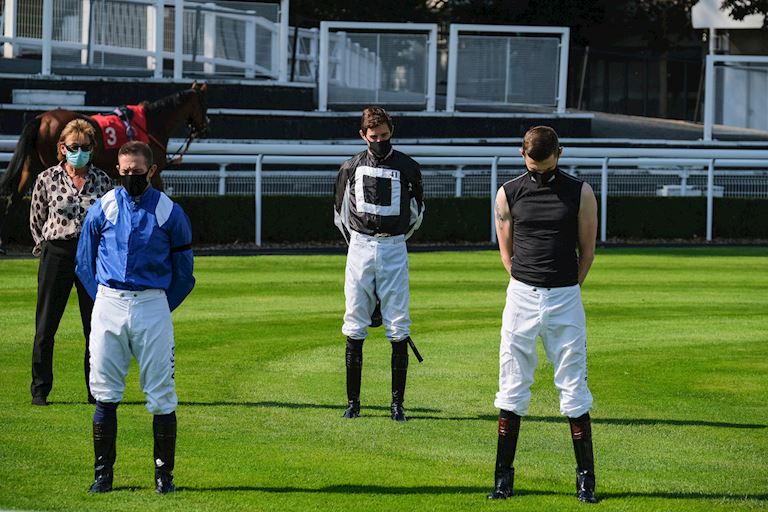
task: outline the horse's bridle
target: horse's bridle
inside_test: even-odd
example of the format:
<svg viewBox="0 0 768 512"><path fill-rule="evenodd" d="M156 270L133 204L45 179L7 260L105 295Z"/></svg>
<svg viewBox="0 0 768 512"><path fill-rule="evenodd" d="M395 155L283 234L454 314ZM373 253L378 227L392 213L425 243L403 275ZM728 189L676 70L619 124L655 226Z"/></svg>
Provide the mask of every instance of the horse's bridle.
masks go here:
<svg viewBox="0 0 768 512"><path fill-rule="evenodd" d="M163 145L154 137L148 134L150 138L161 148L166 156L166 166L170 166L179 164L186 153L193 139L203 137L207 132L209 121L207 114L204 114L204 125L201 127L196 126L193 122L187 121L188 134L181 146L169 159L167 156L167 148ZM199 89L193 88L194 92L198 95L198 99L201 105L203 112L208 112L203 98L199 96L201 93ZM180 90L179 95L184 93Z"/></svg>

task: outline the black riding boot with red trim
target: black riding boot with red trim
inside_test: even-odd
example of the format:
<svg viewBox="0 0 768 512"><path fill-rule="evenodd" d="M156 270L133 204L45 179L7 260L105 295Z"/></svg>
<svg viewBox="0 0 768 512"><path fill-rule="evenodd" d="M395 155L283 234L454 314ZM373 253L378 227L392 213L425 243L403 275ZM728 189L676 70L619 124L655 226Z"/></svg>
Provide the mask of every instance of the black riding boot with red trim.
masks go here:
<svg viewBox="0 0 768 512"><path fill-rule="evenodd" d="M595 495L595 478L593 450L590 415L587 413L577 418L569 418L571 432L577 466L576 471L576 490L578 500L587 503L597 503L597 499Z"/></svg>
<svg viewBox="0 0 768 512"><path fill-rule="evenodd" d="M504 499L513 496L514 480L514 468L513 466L520 426L521 417L510 411L500 410L498 425L498 435L497 452L495 468L495 485L494 489L488 496L489 499Z"/></svg>

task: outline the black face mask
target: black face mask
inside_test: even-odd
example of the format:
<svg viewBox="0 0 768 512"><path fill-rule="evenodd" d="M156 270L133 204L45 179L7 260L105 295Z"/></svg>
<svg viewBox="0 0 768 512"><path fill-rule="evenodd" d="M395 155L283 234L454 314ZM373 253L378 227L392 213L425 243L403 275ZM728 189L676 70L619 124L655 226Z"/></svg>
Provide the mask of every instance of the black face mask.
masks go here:
<svg viewBox="0 0 768 512"><path fill-rule="evenodd" d="M378 159L383 159L388 155L392 148L390 140L384 140L382 141L368 141L369 148L374 157Z"/></svg>
<svg viewBox="0 0 768 512"><path fill-rule="evenodd" d="M536 182L539 185L546 185L553 181L555 175L557 171L557 167L553 170L542 173L527 170L531 180Z"/></svg>
<svg viewBox="0 0 768 512"><path fill-rule="evenodd" d="M138 175L120 175L120 182L121 184L132 197L140 196L147 188L149 184L147 177L147 174L142 174Z"/></svg>

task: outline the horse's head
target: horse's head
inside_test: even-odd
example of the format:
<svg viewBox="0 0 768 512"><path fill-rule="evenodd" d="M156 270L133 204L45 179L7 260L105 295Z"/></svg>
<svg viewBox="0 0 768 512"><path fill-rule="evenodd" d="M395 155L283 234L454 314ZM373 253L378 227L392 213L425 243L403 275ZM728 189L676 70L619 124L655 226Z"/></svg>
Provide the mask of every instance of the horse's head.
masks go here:
<svg viewBox="0 0 768 512"><path fill-rule="evenodd" d="M191 89L187 92L191 98L191 107L188 111L187 123L190 129L190 135L193 139L207 137L209 129L209 119L207 115L207 83L199 84L193 82Z"/></svg>

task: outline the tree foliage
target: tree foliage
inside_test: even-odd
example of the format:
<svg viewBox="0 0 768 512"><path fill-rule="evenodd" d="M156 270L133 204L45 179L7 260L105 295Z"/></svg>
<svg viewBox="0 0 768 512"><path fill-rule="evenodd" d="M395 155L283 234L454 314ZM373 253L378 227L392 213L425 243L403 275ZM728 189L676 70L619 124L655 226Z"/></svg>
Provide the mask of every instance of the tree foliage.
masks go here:
<svg viewBox="0 0 768 512"><path fill-rule="evenodd" d="M768 30L768 0L723 0L721 4L721 10L730 11L730 16L736 20L743 20L746 16L758 14L764 15L763 28Z"/></svg>
<svg viewBox="0 0 768 512"><path fill-rule="evenodd" d="M444 27L452 23L564 26L571 27L571 42L579 46L598 43L612 44L631 37L641 38L658 51L664 51L693 34L689 12L697 0L534 0L395 0L362 3L356 0L291 0L291 23L300 26L315 26L322 20L386 22L424 22L439 23ZM724 0L728 2L743 2L746 0ZM765 4L768 0L758 0Z"/></svg>
<svg viewBox="0 0 768 512"><path fill-rule="evenodd" d="M690 19L690 9L700 0L628 0L614 3L615 8L620 9L624 22L623 26L636 33L645 39L649 47L660 52L665 52L684 40L693 38L693 29Z"/></svg>

